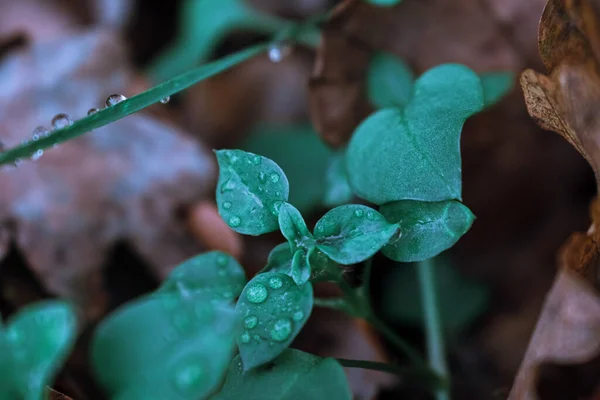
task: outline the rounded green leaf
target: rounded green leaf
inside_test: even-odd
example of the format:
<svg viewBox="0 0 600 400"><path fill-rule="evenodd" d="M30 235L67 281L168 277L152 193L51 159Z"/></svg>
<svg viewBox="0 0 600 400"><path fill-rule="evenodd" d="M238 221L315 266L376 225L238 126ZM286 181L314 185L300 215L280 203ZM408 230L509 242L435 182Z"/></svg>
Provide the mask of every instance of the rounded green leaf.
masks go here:
<svg viewBox="0 0 600 400"><path fill-rule="evenodd" d="M304 325L311 313L313 304L313 291L310 282L298 287L288 275L276 273L264 273L256 276L247 284L238 300L236 311L244 326L244 330L237 338L240 353L246 371L271 361L284 351L291 343Z"/></svg>
<svg viewBox="0 0 600 400"><path fill-rule="evenodd" d="M334 261L346 265L360 262L372 256L384 246L398 229L398 225L390 223L379 213L369 207L361 205L346 205L335 208L324 215L315 225L315 236L317 247Z"/></svg>
<svg viewBox="0 0 600 400"><path fill-rule="evenodd" d="M246 282L245 272L238 262L231 256L225 253L218 251L211 251L191 258L183 262L172 271L169 276L163 283L159 291L164 292L171 292L179 294L191 293L200 294L212 299L232 300L239 296Z"/></svg>
<svg viewBox="0 0 600 400"><path fill-rule="evenodd" d="M308 229L304 220L301 214L295 207L288 203L283 203L279 211L278 221L280 229L283 235L288 241L292 251L296 252L297 249L301 248L305 249L312 246L314 241L312 235Z"/></svg>
<svg viewBox="0 0 600 400"><path fill-rule="evenodd" d="M300 400L319 399L352 400L352 394L345 374L341 365L334 359L325 359L293 349L287 349L269 365L264 368L258 368L251 371L245 371L239 356L233 359L229 367L226 380L223 388L212 400Z"/></svg>
<svg viewBox="0 0 600 400"><path fill-rule="evenodd" d="M296 284L300 286L305 284L309 280L311 276L311 269L310 265L308 261L308 255L306 249L300 249L295 252L292 262L291 276Z"/></svg>
<svg viewBox="0 0 600 400"><path fill-rule="evenodd" d="M515 79L514 73L507 71L502 72L494 72L484 73L480 75L483 90L484 100L484 104L486 108L492 106L503 98L513 87Z"/></svg>
<svg viewBox="0 0 600 400"><path fill-rule="evenodd" d="M291 276L291 270L293 255L290 244L287 242L278 245L271 251L268 257L267 265L265 267L261 272L263 273L268 272L274 272L286 274Z"/></svg>
<svg viewBox="0 0 600 400"><path fill-rule="evenodd" d="M398 57L389 53L378 53L371 59L367 73L367 86L368 96L370 100L377 108L396 107L402 108L407 104L412 94L414 76L410 68Z"/></svg>
<svg viewBox="0 0 600 400"><path fill-rule="evenodd" d="M77 324L75 311L70 304L60 301L44 301L24 307L14 318L8 320L3 333L5 346L5 350L11 354L7 357L2 357L2 362L8 362L7 372L0 377L0 386L4 395L8 398L41 399L46 386L50 384L68 356L76 338ZM11 392L14 397L9 397Z"/></svg>
<svg viewBox="0 0 600 400"><path fill-rule="evenodd" d="M345 156L343 152L332 155L330 159L326 175L327 187L323 203L327 206L332 207L348 203L352 200L353 194L348 182L345 163Z"/></svg>
<svg viewBox="0 0 600 400"><path fill-rule="evenodd" d="M456 201L431 202L409 201L399 201L386 204L380 207L380 211L387 220L400 225L400 230L382 250L383 254L396 261L405 262L421 261L435 256L454 245L470 228L475 217L469 209L461 203Z"/></svg>
<svg viewBox="0 0 600 400"><path fill-rule="evenodd" d="M234 350L237 319L233 308L222 302L212 302L205 297L192 294L186 297L167 292L149 295L121 307L99 325L92 343L92 365L98 379L112 398L149 398L143 394L152 394L152 398L197 400L210 394L220 383Z"/></svg>
<svg viewBox="0 0 600 400"><path fill-rule="evenodd" d="M278 230L278 208L289 199L289 184L286 176L278 165L268 158L239 150L220 150L216 152L219 167L219 177L216 196L219 213L232 229L243 234L258 235Z"/></svg>
<svg viewBox="0 0 600 400"><path fill-rule="evenodd" d="M398 200L440 201L461 198L462 183L461 178L460 135L464 120L483 108L483 95L479 77L468 68L460 65L446 64L427 71L416 81L411 100L402 111L398 109L384 109L373 114L360 124L354 133L346 153L346 167L351 187L358 196L379 205Z"/></svg>
<svg viewBox="0 0 600 400"><path fill-rule="evenodd" d="M310 266L311 274L310 280L314 282L327 281L339 282L342 278L342 273L343 271L339 264L334 261L315 246L308 251L308 262Z"/></svg>

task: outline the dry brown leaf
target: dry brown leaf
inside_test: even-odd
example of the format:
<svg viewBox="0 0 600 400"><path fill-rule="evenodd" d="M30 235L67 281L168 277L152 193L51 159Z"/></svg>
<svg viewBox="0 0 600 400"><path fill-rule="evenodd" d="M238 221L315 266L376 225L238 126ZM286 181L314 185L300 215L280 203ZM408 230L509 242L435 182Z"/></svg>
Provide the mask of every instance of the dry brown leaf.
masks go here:
<svg viewBox="0 0 600 400"><path fill-rule="evenodd" d="M18 168L3 167L0 171L0 218L2 230L8 232L45 288L52 293L72 299L82 306L87 317L96 318L104 311L101 269L110 248L117 240L127 240L147 262L156 276L162 277L178 262L202 250L182 222L177 219L176 210L205 196L212 191L215 169L212 155L177 129L145 114L136 114L53 149L48 149L40 160L23 162ZM36 125L48 123L54 114L65 112L76 118L84 116L89 108L102 106L107 95L123 91L132 80L123 47L112 34L99 31L81 33L71 38L37 45L18 53L12 53L0 61L0 137L9 147L29 138Z"/></svg>

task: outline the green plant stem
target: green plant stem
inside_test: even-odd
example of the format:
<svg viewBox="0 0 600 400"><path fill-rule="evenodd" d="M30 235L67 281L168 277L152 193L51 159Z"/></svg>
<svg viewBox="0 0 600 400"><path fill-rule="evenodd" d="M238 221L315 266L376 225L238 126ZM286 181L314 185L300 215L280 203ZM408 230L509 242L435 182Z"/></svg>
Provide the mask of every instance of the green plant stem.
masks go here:
<svg viewBox="0 0 600 400"><path fill-rule="evenodd" d="M92 130L104 126L143 109L165 98L181 91L201 81L237 65L267 50L268 44L259 44L240 51L223 58L191 70L113 106L104 109L92 115L78 120L72 125L65 128L53 131L50 135L0 153L0 165L15 162L21 159L31 157L36 151L48 148L74 138Z"/></svg>
<svg viewBox="0 0 600 400"><path fill-rule="evenodd" d="M422 304L423 304L426 333L428 358L431 369L448 382L449 378L446 363L443 336L440 320L437 295L435 283L435 278L434 263L429 259L419 263L418 268L418 273L420 284ZM436 400L446 400L450 399L448 387L436 390Z"/></svg>
<svg viewBox="0 0 600 400"><path fill-rule="evenodd" d="M414 381L417 380L429 386L432 386L436 388L442 388L446 386L446 382L428 368L424 368L404 367L392 364L371 361L336 358L337 361L343 366L347 368L357 368L373 370L389 373L400 376L406 380Z"/></svg>
<svg viewBox="0 0 600 400"><path fill-rule="evenodd" d="M426 364L419 352L415 349L407 342L399 336L386 324L374 315L370 314L366 319L372 326L396 347L404 353L411 361L413 363L419 367L426 367Z"/></svg>

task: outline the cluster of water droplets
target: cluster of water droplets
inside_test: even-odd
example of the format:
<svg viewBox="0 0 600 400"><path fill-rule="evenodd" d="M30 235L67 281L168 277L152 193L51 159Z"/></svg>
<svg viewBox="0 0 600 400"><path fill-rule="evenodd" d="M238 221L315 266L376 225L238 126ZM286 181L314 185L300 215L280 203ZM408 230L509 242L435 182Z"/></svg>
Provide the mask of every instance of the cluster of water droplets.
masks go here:
<svg viewBox="0 0 600 400"><path fill-rule="evenodd" d="M53 130L58 130L73 125L74 121L67 113L59 113L53 117L50 124ZM26 145L31 142L35 142L51 135L52 131L43 126L39 126L34 129L30 140L25 140L21 142L21 145ZM116 105L127 99L127 97L121 94L111 94L105 101L106 108ZM31 156L31 160L34 161L39 160L44 154L44 149L37 149ZM100 108L92 108L87 111L87 116L90 116L100 111ZM170 96L167 96L159 101L163 104L167 104L170 100ZM14 161L14 166L18 166L22 162L21 158ZM5 151L4 143L0 142L0 152ZM58 147L58 144L54 144L53 148Z"/></svg>

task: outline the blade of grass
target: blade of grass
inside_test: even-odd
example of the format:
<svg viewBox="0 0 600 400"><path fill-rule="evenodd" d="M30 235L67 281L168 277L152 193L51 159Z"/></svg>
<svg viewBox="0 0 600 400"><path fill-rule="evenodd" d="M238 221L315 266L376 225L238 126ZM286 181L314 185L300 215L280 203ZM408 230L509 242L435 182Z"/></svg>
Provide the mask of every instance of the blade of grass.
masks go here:
<svg viewBox="0 0 600 400"><path fill-rule="evenodd" d="M72 125L62 129L52 131L50 135L43 137L36 141L31 141L0 153L0 165L12 163L22 159L31 157L36 151L51 147L118 120L143 109L155 103L166 97L177 93L199 82L235 66L269 49L267 44L260 44L245 49L216 61L200 66L128 99L91 115L78 120Z"/></svg>

